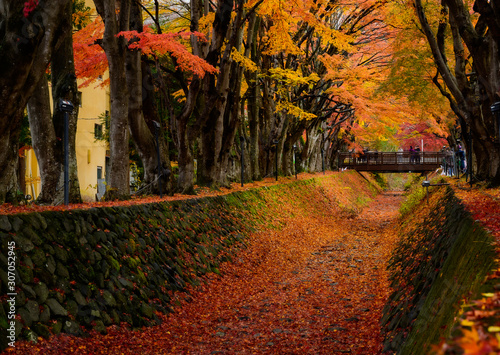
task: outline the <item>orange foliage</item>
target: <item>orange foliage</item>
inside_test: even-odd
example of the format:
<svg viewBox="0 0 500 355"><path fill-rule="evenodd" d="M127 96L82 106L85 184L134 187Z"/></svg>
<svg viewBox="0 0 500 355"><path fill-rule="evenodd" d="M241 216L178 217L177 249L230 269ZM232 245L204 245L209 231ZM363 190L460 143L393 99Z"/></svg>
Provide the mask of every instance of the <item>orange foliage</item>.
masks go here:
<svg viewBox="0 0 500 355"><path fill-rule="evenodd" d="M155 56L168 54L175 57L179 69L185 71L189 71L202 78L206 73L214 73L219 71L199 57L189 52L185 46L177 40L186 39L193 35L200 40L206 41L203 34L196 32L192 33L186 32L174 33L156 34L149 28L145 28L145 32L129 31L117 33L117 36L122 36L130 42L129 49L139 49L145 54Z"/></svg>
<svg viewBox="0 0 500 355"><path fill-rule="evenodd" d="M170 55L176 59L179 68L184 71L188 71L203 78L206 73L214 73L218 70L197 56L193 55L181 41L186 39L193 35L201 40L205 40L204 34L185 32L175 33L155 34L150 28L146 27L145 32L139 33L136 31L127 31L118 33L117 36L122 36L130 42L129 49L140 49L144 54L153 56L164 55ZM108 63L105 53L99 44L102 38L104 31L104 25L101 18L97 17L93 22L74 34L73 38L75 63L76 74L78 78L87 78L81 85L83 87L87 86L98 78L102 78L108 69ZM105 85L109 84L109 79L100 84Z"/></svg>
<svg viewBox="0 0 500 355"><path fill-rule="evenodd" d="M104 25L101 18L97 17L94 21L82 29L76 32L73 36L73 42L75 65L75 73L78 78L87 78L80 86L85 87L87 86L98 78L104 76L104 75L108 69L108 64L106 55L100 46L97 42L102 38L104 31ZM103 83L100 85L107 85L109 81Z"/></svg>

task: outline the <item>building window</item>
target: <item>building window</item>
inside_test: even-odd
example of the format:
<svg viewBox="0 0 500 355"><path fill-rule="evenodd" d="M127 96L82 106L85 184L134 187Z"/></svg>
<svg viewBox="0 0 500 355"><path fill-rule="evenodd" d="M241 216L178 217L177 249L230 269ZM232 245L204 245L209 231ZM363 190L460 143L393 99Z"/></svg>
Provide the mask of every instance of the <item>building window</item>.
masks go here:
<svg viewBox="0 0 500 355"><path fill-rule="evenodd" d="M100 180L102 179L102 168L101 166L97 166L97 179Z"/></svg>
<svg viewBox="0 0 500 355"><path fill-rule="evenodd" d="M95 124L94 127L94 138L97 139L102 139L103 135L103 129L102 124Z"/></svg>
<svg viewBox="0 0 500 355"><path fill-rule="evenodd" d="M79 107L82 107L82 93L83 92L79 91L77 93L77 98Z"/></svg>

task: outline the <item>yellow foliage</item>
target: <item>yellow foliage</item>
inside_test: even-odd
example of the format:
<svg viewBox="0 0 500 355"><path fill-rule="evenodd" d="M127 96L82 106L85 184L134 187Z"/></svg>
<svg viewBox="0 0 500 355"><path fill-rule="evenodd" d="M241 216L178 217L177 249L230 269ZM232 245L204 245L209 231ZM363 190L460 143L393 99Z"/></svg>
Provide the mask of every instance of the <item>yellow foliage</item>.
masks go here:
<svg viewBox="0 0 500 355"><path fill-rule="evenodd" d="M298 119L310 120L317 117L317 116L311 113L307 112L303 110L297 106L294 105L290 102L285 100L281 100L276 103L276 112L284 111L288 114L295 117L300 118Z"/></svg>
<svg viewBox="0 0 500 355"><path fill-rule="evenodd" d="M184 91L181 89L172 94L172 96L180 102L184 102L186 99Z"/></svg>
<svg viewBox="0 0 500 355"><path fill-rule="evenodd" d="M198 31L207 35L211 32L212 28L212 25L215 19L215 12L211 12L201 18L198 23L199 27Z"/></svg>
<svg viewBox="0 0 500 355"><path fill-rule="evenodd" d="M242 66L242 67L251 72L255 72L260 70L259 69L255 63L252 60L245 56L233 47L231 55L232 60L236 62Z"/></svg>
<svg viewBox="0 0 500 355"><path fill-rule="evenodd" d="M303 85L305 84L310 86L320 80L319 76L315 72L306 77L302 76L302 72L299 69L295 71L290 69L273 68L269 70L270 77L279 81L286 85L287 87L299 85Z"/></svg>

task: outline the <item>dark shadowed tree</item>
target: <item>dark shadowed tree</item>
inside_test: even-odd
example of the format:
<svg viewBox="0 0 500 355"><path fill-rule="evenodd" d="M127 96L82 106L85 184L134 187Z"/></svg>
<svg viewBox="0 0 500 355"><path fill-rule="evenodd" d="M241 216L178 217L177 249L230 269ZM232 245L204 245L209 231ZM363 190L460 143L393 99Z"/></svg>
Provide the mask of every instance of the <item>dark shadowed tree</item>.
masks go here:
<svg viewBox="0 0 500 355"><path fill-rule="evenodd" d="M18 162L19 137L22 119L29 99L33 93L49 65L53 50L57 46L57 42L63 37L60 24L65 18L64 13L70 0L53 1L41 0L32 11L28 11L23 1L13 0L5 0L0 3L0 172L0 203L15 196L19 189L16 173Z"/></svg>

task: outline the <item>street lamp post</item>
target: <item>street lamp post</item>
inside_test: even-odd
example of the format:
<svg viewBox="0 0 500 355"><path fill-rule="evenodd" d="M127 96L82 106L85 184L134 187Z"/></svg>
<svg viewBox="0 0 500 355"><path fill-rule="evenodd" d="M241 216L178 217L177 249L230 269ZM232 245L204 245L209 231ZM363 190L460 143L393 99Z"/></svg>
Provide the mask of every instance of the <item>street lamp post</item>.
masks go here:
<svg viewBox="0 0 500 355"><path fill-rule="evenodd" d="M324 153L324 149L322 146L321 151L322 167L323 174L325 174L325 168Z"/></svg>
<svg viewBox="0 0 500 355"><path fill-rule="evenodd" d="M293 161L294 173L297 180L297 176L296 159L296 151L297 147L295 143L293 146Z"/></svg>
<svg viewBox="0 0 500 355"><path fill-rule="evenodd" d="M162 197L162 186L161 182L162 176L162 169L160 153L159 141L159 137L160 123L156 121L152 121L155 127L156 150L157 150L158 171L158 181L160 196L161 199Z"/></svg>
<svg viewBox="0 0 500 355"><path fill-rule="evenodd" d="M278 145L279 141L276 139L272 141L275 148L275 169L276 181L278 181Z"/></svg>
<svg viewBox="0 0 500 355"><path fill-rule="evenodd" d="M72 103L68 100L60 99L59 104L59 108L64 114L64 175L64 204L67 205L69 204L69 114L72 113L74 107Z"/></svg>
<svg viewBox="0 0 500 355"><path fill-rule="evenodd" d="M244 149L245 139L243 135L240 136L241 156L241 185L243 188L244 184Z"/></svg>

